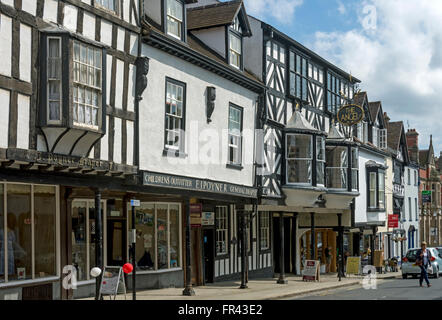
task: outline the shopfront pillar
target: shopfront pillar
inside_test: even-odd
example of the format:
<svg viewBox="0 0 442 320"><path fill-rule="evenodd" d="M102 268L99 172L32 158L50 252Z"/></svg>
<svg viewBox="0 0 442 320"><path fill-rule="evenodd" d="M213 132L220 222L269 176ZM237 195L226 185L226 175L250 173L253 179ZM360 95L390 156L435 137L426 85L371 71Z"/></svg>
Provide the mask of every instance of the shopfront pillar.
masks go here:
<svg viewBox="0 0 442 320"><path fill-rule="evenodd" d="M280 230L280 271L279 278L277 281L278 284L287 284L287 280L285 278L285 259L284 238L284 216L282 212L280 214L279 224Z"/></svg>
<svg viewBox="0 0 442 320"><path fill-rule="evenodd" d="M294 213L292 221L292 246L293 250L292 257L292 263L293 269L292 271L294 275L298 274L297 271L297 251L298 253L297 246L298 242L297 239L298 219L298 214L296 213Z"/></svg>
<svg viewBox="0 0 442 320"><path fill-rule="evenodd" d="M248 288L246 283L247 279L246 280L247 274L247 260L246 262L247 256L247 251L246 244L247 246L246 235L246 213L243 209L242 211L237 211L240 215L240 228L241 240L240 238L241 244L241 282L240 289L244 289Z"/></svg>
<svg viewBox="0 0 442 320"><path fill-rule="evenodd" d="M315 260L316 255L315 254L316 241L315 240L315 225L314 212L312 212L310 213L311 217L311 244L310 242L311 248L311 260Z"/></svg>
<svg viewBox="0 0 442 320"><path fill-rule="evenodd" d="M102 270L103 270L103 233L101 200L101 190L95 188L95 248L95 256L96 266ZM96 278L96 292L95 299L97 300L99 299L99 295L102 273Z"/></svg>
<svg viewBox="0 0 442 320"><path fill-rule="evenodd" d="M338 237L339 255L338 260L339 258L338 276L340 282L342 277L345 277L344 270L344 249L343 236L342 217L342 213L338 213L337 215L338 219Z"/></svg>
<svg viewBox="0 0 442 320"><path fill-rule="evenodd" d="M192 287L192 280L191 257L191 232L190 209L190 200L186 200L186 231L185 229L186 236L186 281L185 288L183 291L183 295L186 296L194 296L195 292L193 288Z"/></svg>

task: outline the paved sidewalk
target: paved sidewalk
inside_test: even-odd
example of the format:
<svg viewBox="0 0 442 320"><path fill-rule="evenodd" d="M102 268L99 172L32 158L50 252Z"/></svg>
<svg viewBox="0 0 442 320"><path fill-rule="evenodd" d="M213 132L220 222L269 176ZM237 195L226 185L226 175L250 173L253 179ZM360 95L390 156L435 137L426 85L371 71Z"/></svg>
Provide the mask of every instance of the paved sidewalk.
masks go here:
<svg viewBox="0 0 442 320"><path fill-rule="evenodd" d="M211 284L204 286L194 287L195 296L190 297L182 295L183 288L171 288L147 290L137 292L137 300L260 300L279 299L321 291L337 288L362 284L363 277L352 275L339 281L336 274L321 275L320 282L303 282L301 276L287 276L288 284L276 284L277 278L270 278L249 280L247 289L239 289L240 281L230 281ZM385 274L377 274L377 279L392 279L402 277L400 272L393 272ZM133 299L130 292L126 296L127 301ZM124 295L118 295L117 300L125 300ZM91 300L92 298L82 300Z"/></svg>

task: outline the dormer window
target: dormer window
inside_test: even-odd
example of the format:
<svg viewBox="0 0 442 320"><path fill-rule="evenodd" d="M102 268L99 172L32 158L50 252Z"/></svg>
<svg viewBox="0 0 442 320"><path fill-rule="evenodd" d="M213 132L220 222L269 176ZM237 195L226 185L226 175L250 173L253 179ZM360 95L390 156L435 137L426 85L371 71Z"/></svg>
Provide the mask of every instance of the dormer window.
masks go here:
<svg viewBox="0 0 442 320"><path fill-rule="evenodd" d="M177 0L167 0L167 17L166 28L167 34L172 36L178 39L183 40L184 36L184 30L183 26L184 20L184 5L181 1Z"/></svg>
<svg viewBox="0 0 442 320"><path fill-rule="evenodd" d="M242 30L237 16L234 21L230 27L228 32L229 36L229 64L238 69L242 69Z"/></svg>

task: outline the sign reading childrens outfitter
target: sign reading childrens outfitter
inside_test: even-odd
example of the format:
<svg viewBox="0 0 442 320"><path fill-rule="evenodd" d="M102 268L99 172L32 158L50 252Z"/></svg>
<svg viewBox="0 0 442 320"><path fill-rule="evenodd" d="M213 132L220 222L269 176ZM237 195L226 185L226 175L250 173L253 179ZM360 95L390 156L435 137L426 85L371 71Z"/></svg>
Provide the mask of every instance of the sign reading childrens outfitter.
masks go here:
<svg viewBox="0 0 442 320"><path fill-rule="evenodd" d="M143 185L185 189L192 191L210 192L252 198L257 198L257 188L250 187L215 181L170 175L155 173L144 171L143 174Z"/></svg>
<svg viewBox="0 0 442 320"><path fill-rule="evenodd" d="M312 260L306 260L305 266L303 272L303 281L320 281L320 261Z"/></svg>
<svg viewBox="0 0 442 320"><path fill-rule="evenodd" d="M364 116L364 111L362 107L358 105L354 104L349 104L351 105L345 105L340 108L338 112L337 117L338 122L345 126L351 126L355 125L359 123L363 120Z"/></svg>

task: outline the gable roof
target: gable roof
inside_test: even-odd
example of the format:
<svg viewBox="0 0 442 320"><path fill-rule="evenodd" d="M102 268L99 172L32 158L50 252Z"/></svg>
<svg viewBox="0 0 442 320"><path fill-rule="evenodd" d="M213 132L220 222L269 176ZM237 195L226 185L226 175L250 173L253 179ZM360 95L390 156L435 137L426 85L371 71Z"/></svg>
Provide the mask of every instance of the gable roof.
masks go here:
<svg viewBox="0 0 442 320"><path fill-rule="evenodd" d="M402 121L397 121L399 122L389 122L388 126L387 135L387 139L388 147L393 150L397 152L399 149L401 134L403 129L403 125Z"/></svg>
<svg viewBox="0 0 442 320"><path fill-rule="evenodd" d="M421 166L425 166L428 162L428 157L429 149L425 149L427 150L419 150L419 163Z"/></svg>
<svg viewBox="0 0 442 320"><path fill-rule="evenodd" d="M244 10L244 20L246 27L243 33L246 37L251 35L251 30L250 25L247 19L247 15L245 12L245 8L242 0L234 0L236 1L223 2L204 6L189 8L187 10L187 30L193 30L207 28L232 24L235 18L240 11L240 10Z"/></svg>
<svg viewBox="0 0 442 320"><path fill-rule="evenodd" d="M353 98L354 103L362 107L364 103L365 99L367 96L367 92L363 91L363 92L356 93Z"/></svg>
<svg viewBox="0 0 442 320"><path fill-rule="evenodd" d="M372 121L375 122L376 118L378 115L379 111L381 107L381 102L379 101L375 101L377 102L370 102L368 103L368 107Z"/></svg>

